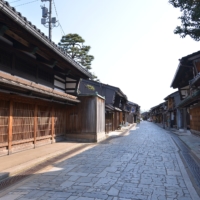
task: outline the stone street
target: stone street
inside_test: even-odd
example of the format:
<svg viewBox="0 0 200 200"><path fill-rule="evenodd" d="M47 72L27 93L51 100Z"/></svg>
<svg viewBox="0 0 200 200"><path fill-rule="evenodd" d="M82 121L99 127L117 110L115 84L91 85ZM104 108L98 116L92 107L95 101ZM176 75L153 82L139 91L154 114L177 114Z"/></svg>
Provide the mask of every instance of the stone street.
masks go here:
<svg viewBox="0 0 200 200"><path fill-rule="evenodd" d="M19 184L4 196L0 198L2 200L26 200L30 199L45 200L76 200L93 200L97 199L120 200L127 200L131 199L136 200L198 200L199 198L191 182L180 157L178 153L178 149L173 141L167 131L150 122L144 121L126 135L122 136L113 136L113 138L105 141L75 156L55 165L51 168L34 175L23 183Z"/></svg>

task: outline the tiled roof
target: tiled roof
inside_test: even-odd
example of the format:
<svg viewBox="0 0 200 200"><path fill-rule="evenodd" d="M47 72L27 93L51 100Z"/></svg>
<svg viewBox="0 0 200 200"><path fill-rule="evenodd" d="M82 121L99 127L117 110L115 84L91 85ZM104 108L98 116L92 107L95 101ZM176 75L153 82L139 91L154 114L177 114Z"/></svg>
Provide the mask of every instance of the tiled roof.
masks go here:
<svg viewBox="0 0 200 200"><path fill-rule="evenodd" d="M8 2L3 0L0 0L0 10L11 18L17 23L21 26L23 27L33 35L43 42L44 43L56 53L58 54L66 60L77 69L86 75L86 76L91 78L92 76L89 72L77 63L77 62L70 58L70 56L66 53L57 45L51 40L39 29L29 21L28 21L26 17L22 16L23 15L19 12L17 12L15 8L10 6Z"/></svg>
<svg viewBox="0 0 200 200"><path fill-rule="evenodd" d="M4 72L0 71L0 83L2 83L14 86L19 88L28 89L28 90L43 94L54 97L65 100L78 103L80 102L77 98L77 97L67 94L63 92L57 91L51 88L26 80L19 77L13 76Z"/></svg>
<svg viewBox="0 0 200 200"><path fill-rule="evenodd" d="M183 61L193 57L199 55L200 58L200 51L196 51L198 52L195 52L186 56L183 57L179 60L182 61Z"/></svg>

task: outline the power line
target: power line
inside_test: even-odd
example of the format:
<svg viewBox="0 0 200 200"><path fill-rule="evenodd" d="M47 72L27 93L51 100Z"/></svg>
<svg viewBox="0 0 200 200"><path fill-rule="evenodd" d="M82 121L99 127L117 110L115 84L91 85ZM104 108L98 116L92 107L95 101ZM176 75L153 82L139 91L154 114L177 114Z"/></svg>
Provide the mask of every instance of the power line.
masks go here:
<svg viewBox="0 0 200 200"><path fill-rule="evenodd" d="M61 34L62 36L66 34L65 33L60 22L59 23L59 25L61 30ZM53 3L56 15L57 15L58 19L59 20L58 13L56 8L55 1L53 0Z"/></svg>
<svg viewBox="0 0 200 200"><path fill-rule="evenodd" d="M14 3L20 1L22 0L20 0L16 0L8 3Z"/></svg>
<svg viewBox="0 0 200 200"><path fill-rule="evenodd" d="M29 4L40 0L34 0L36 1L31 1L26 3L14 6L15 7L23 6L24 5Z"/></svg>

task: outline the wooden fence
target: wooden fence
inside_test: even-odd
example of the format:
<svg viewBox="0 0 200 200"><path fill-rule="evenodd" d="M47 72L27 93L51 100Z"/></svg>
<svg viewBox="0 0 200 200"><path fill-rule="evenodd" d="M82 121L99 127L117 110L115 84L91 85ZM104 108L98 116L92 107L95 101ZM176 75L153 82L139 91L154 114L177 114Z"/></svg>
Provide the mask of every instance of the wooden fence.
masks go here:
<svg viewBox="0 0 200 200"><path fill-rule="evenodd" d="M66 133L66 127L67 123L66 118L66 111L69 106L61 106L55 103L54 104L46 102L39 100L34 100L27 98L21 97L14 95L10 95L0 94L0 155L8 154L22 150L26 149L31 148L45 144L51 143L58 139Z"/></svg>

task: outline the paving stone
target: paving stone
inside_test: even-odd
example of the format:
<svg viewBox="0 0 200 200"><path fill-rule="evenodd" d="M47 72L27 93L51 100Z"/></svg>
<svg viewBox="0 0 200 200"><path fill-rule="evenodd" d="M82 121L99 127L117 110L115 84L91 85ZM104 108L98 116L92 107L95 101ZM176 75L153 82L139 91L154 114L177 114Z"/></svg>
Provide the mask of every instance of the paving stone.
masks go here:
<svg viewBox="0 0 200 200"><path fill-rule="evenodd" d="M122 198L130 199L128 198L132 199L133 198L133 194L132 193L128 193L126 192L120 191L118 196Z"/></svg>
<svg viewBox="0 0 200 200"><path fill-rule="evenodd" d="M54 199L59 198L65 198L65 199L71 196L71 193L63 192L54 192L52 196L52 198L56 198Z"/></svg>
<svg viewBox="0 0 200 200"><path fill-rule="evenodd" d="M92 181L92 177L81 177L75 182L84 183L88 183Z"/></svg>
<svg viewBox="0 0 200 200"><path fill-rule="evenodd" d="M64 188L72 186L75 182L69 181L68 180L64 182L59 186L62 188Z"/></svg>
<svg viewBox="0 0 200 200"><path fill-rule="evenodd" d="M119 190L113 187L112 186L108 192L108 195L115 196L117 196L119 192Z"/></svg>
<svg viewBox="0 0 200 200"><path fill-rule="evenodd" d="M75 200L94 200L94 198L81 197L79 197Z"/></svg>
<svg viewBox="0 0 200 200"><path fill-rule="evenodd" d="M12 200L13 198L13 200L18 198L23 195L19 194L9 194L5 196L0 198L2 200Z"/></svg>
<svg viewBox="0 0 200 200"><path fill-rule="evenodd" d="M75 181L81 177L79 176L72 176L67 180L71 181Z"/></svg>
<svg viewBox="0 0 200 200"><path fill-rule="evenodd" d="M108 197L108 195L104 194L103 194L100 192L92 192L90 193L85 193L84 192L83 197L87 197L91 198L92 196L92 198L103 199L107 199Z"/></svg>

